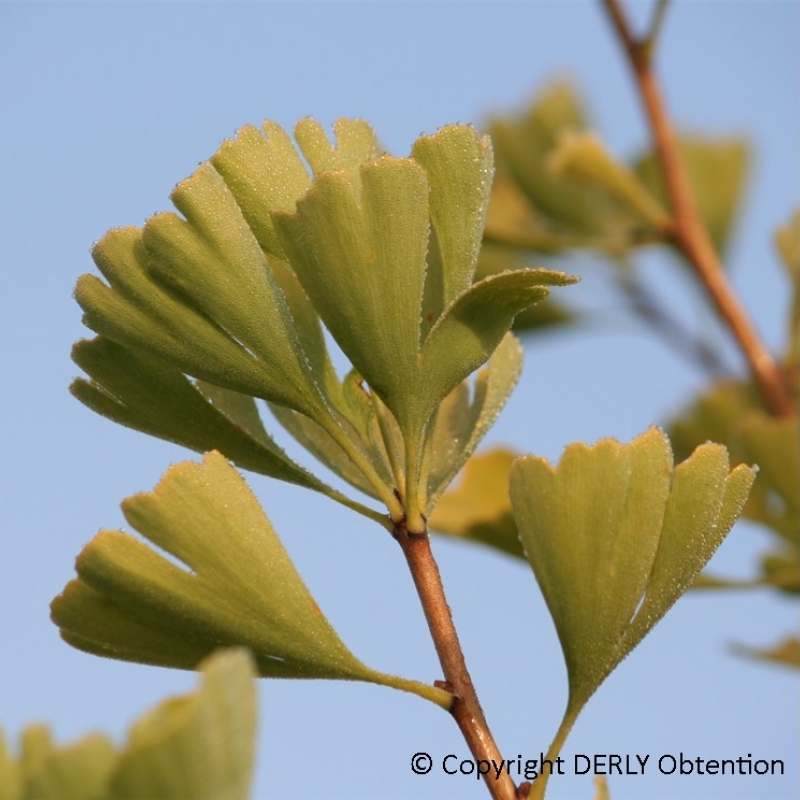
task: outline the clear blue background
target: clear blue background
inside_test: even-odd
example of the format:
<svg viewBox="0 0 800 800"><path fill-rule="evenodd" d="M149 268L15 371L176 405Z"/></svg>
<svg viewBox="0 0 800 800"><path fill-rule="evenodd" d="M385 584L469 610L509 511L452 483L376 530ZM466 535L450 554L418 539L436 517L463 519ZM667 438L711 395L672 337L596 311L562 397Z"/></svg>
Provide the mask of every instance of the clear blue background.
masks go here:
<svg viewBox="0 0 800 800"><path fill-rule="evenodd" d="M92 270L88 249L109 227L136 224L168 205L167 193L241 125L269 118L288 126L308 114L328 125L340 115L369 118L390 150L404 155L416 136L454 121L482 123L490 112L515 112L548 79L569 74L585 94L599 129L615 151L626 157L645 145L647 134L627 70L596 3L543 3L0 4L0 206L2 365L0 509L0 724L13 739L28 721L47 720L62 741L102 728L121 740L132 719L165 696L194 687L195 675L98 659L66 647L48 618L48 604L73 574L73 559L99 528L123 525L118 503L124 496L153 487L168 464L193 455L101 420L72 399L65 388L78 371L68 358L71 342L88 334L70 294L78 274ZM732 641L768 646L797 624L797 606L767 593L689 595L607 682L582 715L564 753L568 760L576 753L651 754L647 775L611 778L612 798L793 798L797 796L798 682L791 672L735 658L726 649ZM706 133L734 131L750 136L755 156L741 222L729 260L732 277L770 346L780 344L787 292L771 246L772 229L786 219L798 200L798 4L794 2L677 2L668 17L659 60L672 112L679 123ZM368 685L261 682L262 711L255 798L483 798L485 789L472 778L447 777L438 768L443 755L469 755L449 716L411 696ZM489 439L555 459L568 442L612 435L625 440L670 417L703 377L623 315L618 305L600 326L528 344L525 378ZM536 759L553 734L565 701L564 669L552 627L528 566L480 549L438 540L435 546L469 664L497 739L506 755ZM399 549L385 532L303 491L254 476L251 481L312 591L351 649L371 666L428 681L441 676ZM788 772L781 778L660 776L653 764L660 753L708 758L783 758ZM668 263L653 256L640 266L673 300L676 313L721 343L725 338ZM770 539L750 526L739 525L712 564L719 571L746 577ZM596 262L579 259L584 284L568 291L575 303L591 306L603 292ZM549 798L591 798L591 779L587 776L553 780ZM413 776L408 760L422 749L435 757L434 773ZM635 17L645 20L650 3L637 3ZM738 369L737 352L723 344Z"/></svg>

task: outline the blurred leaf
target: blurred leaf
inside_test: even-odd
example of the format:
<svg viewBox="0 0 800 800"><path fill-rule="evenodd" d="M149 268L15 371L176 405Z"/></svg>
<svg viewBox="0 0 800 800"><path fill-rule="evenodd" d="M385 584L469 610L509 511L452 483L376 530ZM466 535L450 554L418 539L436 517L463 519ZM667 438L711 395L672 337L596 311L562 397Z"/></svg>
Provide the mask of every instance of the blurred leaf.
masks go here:
<svg viewBox="0 0 800 800"><path fill-rule="evenodd" d="M677 601L732 527L753 481L753 471L744 465L730 473L726 448L707 443L674 470L668 438L655 428L626 445L607 438L591 447L579 443L567 447L556 469L544 459L529 456L518 459L511 470L511 500L522 543L553 618L563 650L569 676L570 698L562 727L570 728L579 711L608 675Z"/></svg>
<svg viewBox="0 0 800 800"><path fill-rule="evenodd" d="M113 745L105 735L95 734L86 737L72 744L59 748L53 746L35 762L28 760L25 764L25 796L31 798L43 798L55 800L106 800L108 780L116 758Z"/></svg>
<svg viewBox="0 0 800 800"><path fill-rule="evenodd" d="M775 663L800 670L800 639L793 637L787 637L773 647L760 649L736 644L733 648L734 652L740 655L764 661Z"/></svg>
<svg viewBox="0 0 800 800"><path fill-rule="evenodd" d="M695 135L684 134L679 136L679 152L684 162L699 211L717 250L723 253L731 233L740 204L748 169L749 149L747 141L742 138L708 138ZM668 209L669 203L657 157L651 152L640 157L635 161L634 169L644 183Z"/></svg>
<svg viewBox="0 0 800 800"><path fill-rule="evenodd" d="M492 241L549 253L569 247L588 246L617 252L637 243L642 234L638 220L617 202L610 202L609 193L595 186L563 179L552 172L547 159L562 137L569 133L579 134L587 128L586 114L576 93L568 83L555 83L545 89L518 118L491 120L489 127L497 157L498 177L492 195L487 225L487 235Z"/></svg>
<svg viewBox="0 0 800 800"><path fill-rule="evenodd" d="M494 449L472 456L467 462L460 482L441 497L430 518L430 526L432 530L458 538L482 543L513 556L524 558L509 496L509 479L512 462L518 457L517 453L503 449Z"/></svg>
<svg viewBox="0 0 800 800"><path fill-rule="evenodd" d="M787 272L794 282L800 279L800 210L796 210L784 226L778 228L775 234L775 243Z"/></svg>
<svg viewBox="0 0 800 800"><path fill-rule="evenodd" d="M192 694L167 700L137 721L130 731L127 745L115 768L111 783L111 800L141 800L146 797L164 800L247 800L251 785L255 744L257 699L254 680L255 666L249 654L241 650L230 650L213 655L199 666L203 673L202 686Z"/></svg>
<svg viewBox="0 0 800 800"><path fill-rule="evenodd" d="M800 357L800 209L791 216L787 223L776 231L775 242L789 279L792 293L791 305L789 310L786 352L786 359L790 369L794 370L794 384L796 393L797 382L800 378L798 364Z"/></svg>
<svg viewBox="0 0 800 800"><path fill-rule="evenodd" d="M198 667L203 673L203 683L196 693L168 700L134 724L125 747L118 752L106 735L94 734L62 747L54 745L48 728L40 725L29 726L21 733L21 754L16 761L6 749L4 739L0 730L0 799L5 800L160 800L245 800L249 794L256 729L256 701L252 658L243 649L215 653Z"/></svg>
<svg viewBox="0 0 800 800"><path fill-rule="evenodd" d="M794 531L793 541L800 549L800 429L797 415L776 419L760 411L752 411L741 420L740 433L748 459L758 464L761 478L774 493L771 502L774 508L778 497L782 506L780 512L782 519L781 529L787 532Z"/></svg>
<svg viewBox="0 0 800 800"><path fill-rule="evenodd" d="M8 747L5 736L2 729L0 729L0 800L18 800L22 797L23 783L23 777L20 765L14 758Z"/></svg>
<svg viewBox="0 0 800 800"><path fill-rule="evenodd" d="M717 383L700 396L671 423L670 434L679 458L703 442L713 440L725 444L730 453L732 463L760 463L762 459L769 465L764 473L757 478L743 511L746 518L767 526L786 542L796 543L798 539L797 492L791 482L791 476L796 474L800 442L796 433L797 416L774 422L762 409L760 396L750 384L729 381ZM766 445L766 440L754 451L754 446L773 425L772 445ZM780 490L774 484L783 469L787 471ZM764 451L774 445L775 453Z"/></svg>
<svg viewBox="0 0 800 800"><path fill-rule="evenodd" d="M555 177L566 177L598 188L607 193L610 199L623 204L645 224L657 231L666 230L670 224L669 216L632 171L618 162L610 153L600 138L595 133L582 133L566 130L559 137L557 145L546 158L546 166Z"/></svg>
<svg viewBox="0 0 800 800"><path fill-rule="evenodd" d="M218 453L210 453L201 464L186 462L171 467L153 493L136 495L122 504L128 522L152 543L181 564L168 560L135 537L118 531L103 531L83 550L76 564L78 575L52 603L52 617L67 642L87 652L125 660L190 669L220 645L243 645L253 650L259 675L266 677L325 678L360 680L406 689L446 706L449 695L441 690L371 670L352 655L314 602L261 508L243 480Z"/></svg>
<svg viewBox="0 0 800 800"><path fill-rule="evenodd" d="M500 172L495 178L492 187L484 234L484 247L480 254L482 258L487 243L504 245L509 248L521 248L543 253L552 253L576 243L566 236L553 231L551 226L535 208L522 191L510 177Z"/></svg>

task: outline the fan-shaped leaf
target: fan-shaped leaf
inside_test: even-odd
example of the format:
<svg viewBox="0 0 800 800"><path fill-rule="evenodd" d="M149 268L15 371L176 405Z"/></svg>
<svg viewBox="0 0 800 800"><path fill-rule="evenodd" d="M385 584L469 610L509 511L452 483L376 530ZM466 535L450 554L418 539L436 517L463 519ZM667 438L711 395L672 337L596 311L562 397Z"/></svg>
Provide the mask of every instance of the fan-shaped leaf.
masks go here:
<svg viewBox="0 0 800 800"><path fill-rule="evenodd" d="M671 451L665 434L653 428L626 446L608 438L591 447L580 444L569 445L556 469L545 460L531 456L519 459L511 470L511 499L523 546L556 625L568 669L570 690L569 713L573 718L606 677L680 597L730 529L743 506L755 472L742 465L729 474L728 458L724 447L705 444L673 472Z"/></svg>
<svg viewBox="0 0 800 800"><path fill-rule="evenodd" d="M52 604L52 615L64 639L80 649L114 658L189 669L220 645L244 645L253 651L260 676L278 677L335 678L368 681L402 688L446 705L448 694L442 690L372 671L353 656L324 617L295 570L277 536L244 482L219 453L210 453L201 464L184 462L171 468L153 493L136 495L122 503L126 518L141 534L180 563L170 561L133 536L117 531L102 531L83 551L77 561L78 576Z"/></svg>
<svg viewBox="0 0 800 800"><path fill-rule="evenodd" d="M116 764L110 783L110 800L140 800L145 797L163 800L246 800L249 796L255 748L257 698L254 680L255 666L247 651L231 650L214 654L199 666L203 673L202 685L195 693L169 699L138 720L130 730L127 745Z"/></svg>

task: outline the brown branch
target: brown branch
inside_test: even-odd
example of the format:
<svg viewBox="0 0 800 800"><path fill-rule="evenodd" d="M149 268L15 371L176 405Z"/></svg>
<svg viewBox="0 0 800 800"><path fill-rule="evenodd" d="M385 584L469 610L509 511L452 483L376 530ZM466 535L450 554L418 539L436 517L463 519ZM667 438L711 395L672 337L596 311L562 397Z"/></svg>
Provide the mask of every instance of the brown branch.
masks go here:
<svg viewBox="0 0 800 800"><path fill-rule="evenodd" d="M678 145L651 61L649 41L639 41L633 34L618 0L602 0L611 22L627 54L650 127L667 190L672 213L671 241L694 269L718 313L731 332L749 365L752 376L759 388L767 408L778 417L794 413L794 403L779 367L761 340L726 276L696 206L685 167L680 157Z"/></svg>
<svg viewBox="0 0 800 800"><path fill-rule="evenodd" d="M445 595L438 567L431 550L429 534L408 533L404 521L395 526L394 535L404 552L426 618L445 678L444 685L456 698L450 711L476 761L483 761L500 767L503 759L489 729L467 668L449 607ZM493 800L516 800L518 796L516 785L505 769L498 780L491 772L483 776Z"/></svg>

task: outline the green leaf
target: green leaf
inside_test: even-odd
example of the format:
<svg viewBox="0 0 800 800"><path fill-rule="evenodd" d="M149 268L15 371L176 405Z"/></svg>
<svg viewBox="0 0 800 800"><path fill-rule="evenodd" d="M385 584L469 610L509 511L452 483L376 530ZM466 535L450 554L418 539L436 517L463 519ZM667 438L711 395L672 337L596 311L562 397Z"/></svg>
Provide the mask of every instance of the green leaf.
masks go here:
<svg viewBox="0 0 800 800"><path fill-rule="evenodd" d="M311 185L311 177L291 139L280 126L272 122L265 122L260 130L252 126L243 127L234 140L226 141L211 160L236 199L249 226L264 251L282 259L286 258L270 214L274 211L293 211L297 201ZM381 152L374 133L368 123L361 120L340 119L333 124L338 146L331 147L321 125L312 119L300 120L295 129L295 135L304 156L315 173L333 170L345 170L356 174L360 164L378 157Z"/></svg>
<svg viewBox="0 0 800 800"><path fill-rule="evenodd" d="M800 279L800 210L796 210L787 222L775 232L775 244L788 274L795 283Z"/></svg>
<svg viewBox="0 0 800 800"><path fill-rule="evenodd" d="M104 800L107 796L107 785L116 756L112 742L105 735L94 734L61 748L51 745L47 752L40 752L38 758L25 761L25 797L46 798L54 800Z"/></svg>
<svg viewBox="0 0 800 800"><path fill-rule="evenodd" d="M425 387L425 392L418 392L411 397L413 404L408 418L412 426L425 424L434 407L459 383L489 358L501 341L519 312L546 297L548 293L547 286L565 286L576 282L578 278L556 271L525 269L490 276L473 285L454 300L435 324L423 346L420 355L416 386Z"/></svg>
<svg viewBox="0 0 800 800"><path fill-rule="evenodd" d="M738 209L740 204L748 169L749 149L747 141L742 138L710 138L686 134L678 136L679 153L684 162L699 211L707 227L713 243L719 252L723 252L732 231ZM644 183L662 203L668 206L668 201L659 163L654 153L650 152L637 159L634 169Z"/></svg>
<svg viewBox="0 0 800 800"><path fill-rule="evenodd" d="M179 184L170 196L186 220L168 212L150 218L143 229L142 240L150 257L149 268L157 277L188 298L204 314L257 358L268 381L264 398L295 408L313 416L318 415L323 404L320 394L325 378L309 370L320 360L308 358L283 293L235 199L222 178L210 164L200 166L192 176Z"/></svg>
<svg viewBox="0 0 800 800"><path fill-rule="evenodd" d="M444 308L471 285L474 276L486 217L493 172L493 159L490 139L481 136L470 126L452 125L441 129L435 136L422 136L414 143L411 157L425 169L429 186L430 219L439 251L438 260L442 285L442 306L437 309L427 309L436 319Z"/></svg>
<svg viewBox="0 0 800 800"><path fill-rule="evenodd" d="M678 455L685 455L704 441L713 440L725 444L730 453L732 463L764 463L764 471L756 480L743 512L745 517L768 527L784 541L792 544L796 549L798 538L798 520L796 510L796 490L791 483L791 475L796 474L800 445L796 433L797 419L796 415L774 423L777 433L767 434L772 444L758 443L766 434L757 432L764 426L764 433L773 423L762 409L760 395L750 383L726 381L714 384L700 396L671 423L670 432Z"/></svg>
<svg viewBox="0 0 800 800"><path fill-rule="evenodd" d="M730 472L725 448L711 444L702 446L673 472L670 443L663 433L653 428L626 446L608 438L591 447L577 443L568 447L556 469L544 459L531 456L516 461L511 472L511 500L522 543L556 626L568 669L570 696L565 722L569 725L604 679L660 619L686 589L730 529L743 506L755 472L743 465Z"/></svg>
<svg viewBox="0 0 800 800"><path fill-rule="evenodd" d="M383 154L374 131L368 122L358 119L338 119L334 124L334 132L337 144L334 148L329 141L322 125L309 117L297 123L295 130L295 136L299 145L315 176L332 171L347 171L358 181L359 166L375 159Z"/></svg>
<svg viewBox="0 0 800 800"><path fill-rule="evenodd" d="M274 404L269 407L278 421L290 434L300 444L333 472L359 490L372 497L381 499L375 489L365 478L363 473L336 441L321 427L310 418L286 408ZM378 473L387 485L391 485L393 479L384 468L384 462L374 450L370 455L370 462L375 466ZM365 450L365 440L361 438L362 450Z"/></svg>
<svg viewBox="0 0 800 800"><path fill-rule="evenodd" d="M759 479L767 483L777 497L772 500L781 503L785 527L795 532L794 542L800 547L800 467L800 425L797 414L777 419L759 411L753 411L741 421L741 436L749 459L759 464Z"/></svg>
<svg viewBox="0 0 800 800"><path fill-rule="evenodd" d="M800 640L796 637L786 637L773 647L765 648L754 648L742 645L733 645L733 651L739 655L796 669L800 669Z"/></svg>
<svg viewBox="0 0 800 800"><path fill-rule="evenodd" d="M23 788L23 778L21 768L9 750L3 730L0 728L0 800L20 800Z"/></svg>
<svg viewBox="0 0 800 800"><path fill-rule="evenodd" d="M490 358L486 367L476 374L470 403L468 382L462 382L444 400L439 409L432 432L428 487L428 514L432 511L444 491L467 461L496 419L517 383L522 369L523 353L521 345L512 334L507 333Z"/></svg>
<svg viewBox="0 0 800 800"><path fill-rule="evenodd" d="M259 396L263 393L269 394L269 377L265 375L262 366L242 346L231 339L188 302L154 280L147 267L149 256L141 241L141 232L133 227L111 230L91 251L95 262L110 285L91 275L83 275L78 282L74 295L84 311L84 324L117 343L160 359L183 372L235 390Z"/></svg>
<svg viewBox="0 0 800 800"><path fill-rule="evenodd" d="M121 424L182 445L201 453L216 448L243 468L325 492L324 484L292 461L274 442L264 429L252 398L206 383L195 385L180 372L155 359L117 344L103 337L80 341L73 348L73 360L91 377L91 381L77 379L69 389L79 400L95 411Z"/></svg>
<svg viewBox="0 0 800 800"><path fill-rule="evenodd" d="M411 390L420 339L420 312L425 276L429 224L427 206L428 187L424 170L412 160L383 157L361 168L361 192L347 172L321 174L304 198L298 202L296 214L273 214L273 218L292 266L323 321L353 365L399 419Z"/></svg>
<svg viewBox="0 0 800 800"><path fill-rule="evenodd" d="M579 315L573 310L549 295L545 299L526 309L516 316L511 329L518 334L549 331L557 326L576 323ZM476 282L488 276L524 267L524 261L519 251L514 248L485 241L480 253L476 275Z"/></svg>
<svg viewBox="0 0 800 800"><path fill-rule="evenodd" d="M795 395L797 391L797 383L798 379L796 366L800 358L800 210L797 210L785 224L775 232L775 243L789 280L792 296L790 311L788 316L787 325L786 361L790 365L795 365Z"/></svg>
<svg viewBox="0 0 800 800"><path fill-rule="evenodd" d="M512 464L519 454L508 450L498 448L474 455L467 461L461 480L454 488L443 494L431 515L430 526L432 530L460 539L484 544L519 558L525 557L521 546L509 496L509 478Z"/></svg>
<svg viewBox="0 0 800 800"><path fill-rule="evenodd" d="M553 174L548 164L548 156L566 132L581 132L587 128L586 112L576 92L568 83L554 83L545 89L523 113L516 118L492 120L489 129L496 152L500 176L498 187L502 194L491 199L499 204L490 214L489 232L493 240L546 252L582 245L603 246L610 240L618 247L631 244L629 233L636 219L609 201L608 194L596 187L565 180ZM510 180L527 200L527 207L505 189ZM503 212L512 211L511 219L502 222Z"/></svg>
<svg viewBox="0 0 800 800"><path fill-rule="evenodd" d="M255 666L250 655L241 649L216 653L201 664L202 684L196 693L169 699L137 721L130 730L127 745L116 766L110 784L110 800L140 800L145 797L163 800L247 800L250 791L255 747L257 698L254 680Z"/></svg>
<svg viewBox="0 0 800 800"><path fill-rule="evenodd" d="M186 462L171 467L153 493L136 495L122 504L128 522L154 545L175 559L168 560L142 541L119 531L101 531L80 554L76 566L78 575L52 603L52 617L67 642L87 652L130 661L190 669L220 645L248 646L254 653L259 675L266 677L325 678L360 680L406 689L446 706L450 696L442 690L373 671L352 655L314 602L261 508L243 480L219 453L210 453L201 464Z"/></svg>
<svg viewBox="0 0 800 800"><path fill-rule="evenodd" d="M557 145L548 155L546 164L555 177L568 177L599 188L607 193L611 201L621 203L644 223L659 231L666 230L670 224L669 216L632 171L618 162L611 154L597 135L593 133L577 133L566 129L560 136Z"/></svg>
<svg viewBox="0 0 800 800"><path fill-rule="evenodd" d="M141 800L148 798L163 800L244 800L248 796L251 779L256 723L256 702L253 660L243 649L215 653L199 666L203 674L202 686L193 694L169 699L137 721L131 730L125 747L117 752L108 737L98 734L90 735L66 746L55 746L47 728L37 725L26 728L21 735L21 755L17 761L7 752L0 730L0 799L11 800Z"/></svg>

